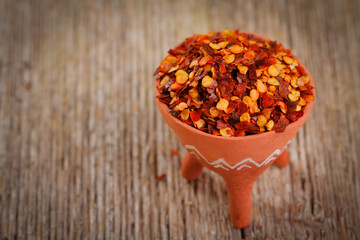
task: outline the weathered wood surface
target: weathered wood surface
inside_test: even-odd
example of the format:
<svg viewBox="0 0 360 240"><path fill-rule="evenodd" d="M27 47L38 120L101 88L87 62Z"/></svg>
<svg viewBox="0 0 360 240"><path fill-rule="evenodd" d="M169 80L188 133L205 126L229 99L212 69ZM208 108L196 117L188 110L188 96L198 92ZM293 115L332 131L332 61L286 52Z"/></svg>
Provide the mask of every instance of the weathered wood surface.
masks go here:
<svg viewBox="0 0 360 240"><path fill-rule="evenodd" d="M143 0L122 2L114 0L94 1L0 0L0 233L1 239L274 239L355 239L360 237L360 150L360 47L360 5L357 0L341 1L334 0L254 1L149 1ZM220 30L228 28L257 32L278 40L288 47L308 66L317 84L317 98L312 114L290 146L291 165L285 169L269 168L256 183L253 190L253 223L244 230L233 229L229 221L225 184L218 176L205 170L199 180L188 182L179 175L179 168L184 151L163 121L154 104L152 73L168 49L194 33L204 33L211 29ZM167 177L158 183L154 178L164 173ZM180 149L180 156L171 155L171 149Z"/></svg>

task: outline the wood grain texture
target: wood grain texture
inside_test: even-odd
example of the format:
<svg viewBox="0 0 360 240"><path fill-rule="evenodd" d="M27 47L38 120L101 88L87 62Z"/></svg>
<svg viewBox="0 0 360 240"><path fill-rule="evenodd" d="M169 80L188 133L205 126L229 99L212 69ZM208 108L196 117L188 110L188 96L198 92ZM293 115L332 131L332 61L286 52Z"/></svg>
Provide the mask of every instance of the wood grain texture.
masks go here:
<svg viewBox="0 0 360 240"><path fill-rule="evenodd" d="M107 0L99 1L1 0L0 8L0 239L283 239L356 239L360 237L360 93L360 49L357 45L360 41L360 3L354 0L237 1L204 0L194 1L127 1ZM277 40L290 48L308 67L316 81L317 95L313 112L290 146L291 165L281 170L271 166L259 179L253 188L253 223L244 230L233 229L229 220L225 183L218 176L206 170L198 180L191 182L184 180L179 173L180 164L185 152L156 110L153 93L153 72L169 48L195 33L205 33L211 29L222 30L228 28L256 32ZM165 173L166 178L156 183L155 177ZM180 155L171 155L171 149L179 149Z"/></svg>

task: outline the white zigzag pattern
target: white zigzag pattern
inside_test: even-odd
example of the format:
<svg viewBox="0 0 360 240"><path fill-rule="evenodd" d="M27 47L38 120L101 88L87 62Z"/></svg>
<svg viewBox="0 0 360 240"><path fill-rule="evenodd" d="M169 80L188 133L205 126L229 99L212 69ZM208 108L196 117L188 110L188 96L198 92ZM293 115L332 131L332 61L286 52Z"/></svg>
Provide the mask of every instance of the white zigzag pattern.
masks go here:
<svg viewBox="0 0 360 240"><path fill-rule="evenodd" d="M232 166L226 162L224 158L220 158L213 162L208 161L199 151L195 146L189 145L185 145L185 148L189 150L190 154L192 154L199 159L201 158L205 161L210 165L214 166L216 168L222 168L228 171L237 168L238 171L245 167L249 168L253 168L252 167L243 163L249 162L254 164L255 166L260 167L264 165L266 165L271 161L275 160L287 147L288 145L291 141L290 140L282 150L277 149L265 160L261 163L259 164L249 157L236 164Z"/></svg>

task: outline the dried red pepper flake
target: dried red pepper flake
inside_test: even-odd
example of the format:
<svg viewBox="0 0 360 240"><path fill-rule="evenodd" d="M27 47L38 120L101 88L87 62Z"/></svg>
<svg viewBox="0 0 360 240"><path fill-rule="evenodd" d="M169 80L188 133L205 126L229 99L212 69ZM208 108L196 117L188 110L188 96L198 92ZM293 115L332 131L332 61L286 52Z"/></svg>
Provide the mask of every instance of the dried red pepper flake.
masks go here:
<svg viewBox="0 0 360 240"><path fill-rule="evenodd" d="M190 113L190 117L193 122L195 122L199 121L201 116L201 112L197 110L198 111L193 111Z"/></svg>
<svg viewBox="0 0 360 240"><path fill-rule="evenodd" d="M157 175L155 179L157 183L158 182L159 182L165 178L166 178L166 174L164 174L166 173L162 174L158 176Z"/></svg>
<svg viewBox="0 0 360 240"><path fill-rule="evenodd" d="M160 93L157 97L161 102L168 105L170 113L185 123L202 131L218 136L242 136L269 131L281 132L285 130L286 126L302 117L307 103L314 101L313 87L309 83L310 79L291 52L275 41L263 41L255 38L251 35L243 34L239 31L226 30L222 32L211 31L207 34L196 34L168 51L169 55L164 59L154 73L155 80L159 82L158 88Z"/></svg>
<svg viewBox="0 0 360 240"><path fill-rule="evenodd" d="M178 150L174 149L172 149L171 152L172 155L179 155L179 154Z"/></svg>
<svg viewBox="0 0 360 240"><path fill-rule="evenodd" d="M235 96L239 96L246 91L246 86L245 84L241 84L242 80L240 83L240 84L237 85L235 91L234 89L233 93Z"/></svg>
<svg viewBox="0 0 360 240"><path fill-rule="evenodd" d="M249 67L248 72L249 70L249 77L251 80L255 80L257 79L256 68L255 64L251 64Z"/></svg>
<svg viewBox="0 0 360 240"><path fill-rule="evenodd" d="M239 116L244 113L247 112L248 112L248 107L246 103L242 101L239 101L238 105L238 109L237 114Z"/></svg>
<svg viewBox="0 0 360 240"><path fill-rule="evenodd" d="M260 132L260 130L259 125L258 127L256 123L250 123L246 130L246 132L253 134L261 133Z"/></svg>
<svg viewBox="0 0 360 240"><path fill-rule="evenodd" d="M293 122L297 121L298 119L302 117L304 113L302 109L299 111L292 111L288 114L286 115L287 119L288 119Z"/></svg>
<svg viewBox="0 0 360 240"><path fill-rule="evenodd" d="M222 120L218 120L216 123L216 128L219 129L223 129L229 127L229 125L225 122Z"/></svg>
<svg viewBox="0 0 360 240"><path fill-rule="evenodd" d="M285 99L288 99L288 96L290 92L288 86L289 88L289 83L288 83L284 81L280 81L280 85L278 89L279 93L279 95Z"/></svg>
<svg viewBox="0 0 360 240"><path fill-rule="evenodd" d="M264 93L262 96L262 104L263 108L273 107L274 105L274 101L272 97L267 93Z"/></svg>
<svg viewBox="0 0 360 240"><path fill-rule="evenodd" d="M224 62L223 62L219 64L219 70L221 74L222 72L222 74L226 72L226 66Z"/></svg>
<svg viewBox="0 0 360 240"><path fill-rule="evenodd" d="M244 131L248 128L249 124L249 122L247 121L242 121L244 122L239 122L234 125L236 129L240 131Z"/></svg>
<svg viewBox="0 0 360 240"><path fill-rule="evenodd" d="M289 120L286 117L282 116L281 116L279 120L276 122L274 126L275 132L284 132L286 128L289 124Z"/></svg>

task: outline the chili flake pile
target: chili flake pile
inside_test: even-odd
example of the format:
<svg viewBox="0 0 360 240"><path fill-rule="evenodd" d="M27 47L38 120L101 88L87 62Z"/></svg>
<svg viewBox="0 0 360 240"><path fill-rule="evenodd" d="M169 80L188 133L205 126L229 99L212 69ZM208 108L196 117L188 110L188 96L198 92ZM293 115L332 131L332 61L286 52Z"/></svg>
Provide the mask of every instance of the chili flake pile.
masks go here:
<svg viewBox="0 0 360 240"><path fill-rule="evenodd" d="M187 39L176 47L168 51L169 55L163 60L153 75L159 83L158 88L160 93L158 97L160 101L168 105L172 115L177 117L185 123L205 132L215 135L228 137L250 135L275 130L275 132L283 132L289 124L303 116L306 104L314 100L312 88L309 84L309 77L294 58L290 50L286 49L280 44L273 41L264 41L257 39L253 36L243 34L239 31L226 30L222 32L211 31L207 34L199 34Z"/></svg>

